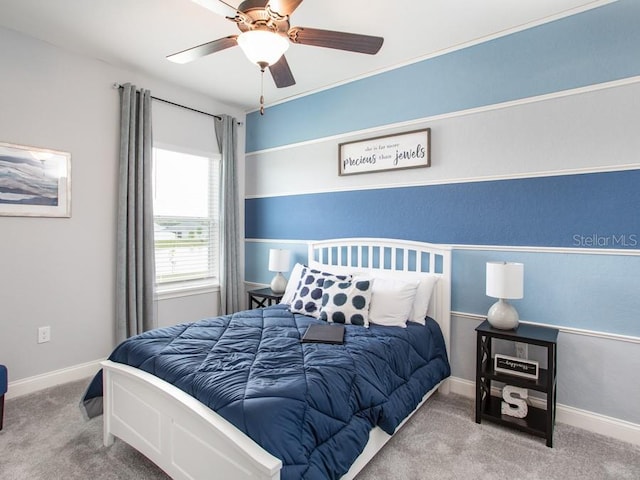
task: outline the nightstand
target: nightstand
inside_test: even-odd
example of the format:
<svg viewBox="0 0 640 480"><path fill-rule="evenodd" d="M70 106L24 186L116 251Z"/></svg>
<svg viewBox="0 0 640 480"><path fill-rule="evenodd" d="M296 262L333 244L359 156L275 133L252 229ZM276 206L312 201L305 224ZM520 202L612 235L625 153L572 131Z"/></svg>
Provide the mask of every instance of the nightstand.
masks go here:
<svg viewBox="0 0 640 480"><path fill-rule="evenodd" d="M476 328L477 337L475 421L479 424L484 419L523 431L546 439L546 446L553 447L553 431L555 423L556 400L557 388L556 384L557 364L557 343L558 329L521 323L516 330L502 330L493 328L486 320ZM546 348L547 354L547 369L540 368L537 380L495 371L492 353L492 339L499 339L539 346ZM526 418L517 418L500 413L502 398L491 395L491 384L492 380L506 384L541 392L546 395L546 409L529 406Z"/></svg>
<svg viewBox="0 0 640 480"><path fill-rule="evenodd" d="M256 289L248 291L248 303L249 309L266 307L278 303L282 298L283 294L275 294L268 286L267 288Z"/></svg>

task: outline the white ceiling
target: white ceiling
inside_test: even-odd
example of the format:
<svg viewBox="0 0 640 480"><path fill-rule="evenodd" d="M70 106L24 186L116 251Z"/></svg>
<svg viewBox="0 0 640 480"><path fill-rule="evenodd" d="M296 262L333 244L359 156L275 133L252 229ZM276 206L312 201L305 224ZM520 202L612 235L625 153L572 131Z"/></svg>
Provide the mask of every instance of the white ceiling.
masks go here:
<svg viewBox="0 0 640 480"><path fill-rule="evenodd" d="M60 47L128 69L134 69L208 95L248 111L256 108L260 90L260 75L258 67L250 63L239 48L231 48L184 65L167 62L166 55L238 32L235 24L189 0L0 0L0 26L22 32ZM412 62L472 42L476 42L604 4L611 0L305 0L292 15L291 25L382 36L386 40L380 52L372 56L316 47L292 44L286 56L297 83L292 87L276 89L268 72L265 76L265 102L270 104ZM230 5L237 6L241 0L227 0Z"/></svg>

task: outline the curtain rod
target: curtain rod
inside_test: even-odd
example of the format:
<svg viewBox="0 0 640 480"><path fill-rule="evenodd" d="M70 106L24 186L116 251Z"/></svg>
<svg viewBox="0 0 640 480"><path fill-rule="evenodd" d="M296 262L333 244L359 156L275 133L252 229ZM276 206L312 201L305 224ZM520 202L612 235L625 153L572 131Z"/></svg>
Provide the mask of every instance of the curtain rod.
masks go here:
<svg viewBox="0 0 640 480"><path fill-rule="evenodd" d="M221 121L222 117L221 116L213 114L199 110L167 100L162 98L156 97L152 95L151 98L154 100L169 104L175 106L188 110L215 118ZM118 83L114 83L113 86L114 89L121 89L124 87ZM242 122L237 122L237 125L242 125Z"/></svg>

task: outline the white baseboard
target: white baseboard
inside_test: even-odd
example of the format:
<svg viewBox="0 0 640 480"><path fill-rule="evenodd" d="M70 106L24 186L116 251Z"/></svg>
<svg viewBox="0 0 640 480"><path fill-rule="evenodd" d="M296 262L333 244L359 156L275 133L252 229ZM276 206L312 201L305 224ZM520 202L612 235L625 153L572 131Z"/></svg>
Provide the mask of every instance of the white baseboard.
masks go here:
<svg viewBox="0 0 640 480"><path fill-rule="evenodd" d="M6 397L8 399L28 394L51 387L70 382L90 377L96 374L101 368L100 362L105 359L100 359L90 362L30 377L13 382L9 382Z"/></svg>
<svg viewBox="0 0 640 480"><path fill-rule="evenodd" d="M609 436L636 445L640 445L640 425L596 413L583 410L565 405L558 405L556 416L557 421L593 432Z"/></svg>
<svg viewBox="0 0 640 480"><path fill-rule="evenodd" d="M556 421L592 432L608 436L623 441L637 445L640 445L640 425L588 411L561 404L556 404ZM471 398L475 398L475 382L457 377L450 377L450 386L451 392ZM539 399L530 396L529 399L535 406L542 408L546 408L546 404ZM500 389L493 387L492 394L500 396Z"/></svg>

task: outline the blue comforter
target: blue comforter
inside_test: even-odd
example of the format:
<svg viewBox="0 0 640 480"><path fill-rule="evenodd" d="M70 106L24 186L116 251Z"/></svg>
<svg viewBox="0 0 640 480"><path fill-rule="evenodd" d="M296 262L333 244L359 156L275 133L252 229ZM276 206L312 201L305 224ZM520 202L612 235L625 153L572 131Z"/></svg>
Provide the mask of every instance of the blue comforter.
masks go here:
<svg viewBox="0 0 640 480"><path fill-rule="evenodd" d="M173 384L208 406L244 432L266 450L283 461L281 479L335 479L344 474L367 443L370 429L377 425L389 433L415 408L425 393L450 374L443 338L437 323L428 319L426 326L410 323L407 328L373 326L369 328L347 325L344 345L300 343L307 326L320 320L291 313L284 304L150 331L127 340L117 347L109 359L142 369Z"/></svg>

